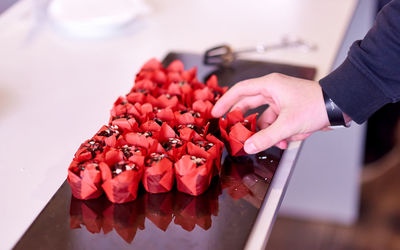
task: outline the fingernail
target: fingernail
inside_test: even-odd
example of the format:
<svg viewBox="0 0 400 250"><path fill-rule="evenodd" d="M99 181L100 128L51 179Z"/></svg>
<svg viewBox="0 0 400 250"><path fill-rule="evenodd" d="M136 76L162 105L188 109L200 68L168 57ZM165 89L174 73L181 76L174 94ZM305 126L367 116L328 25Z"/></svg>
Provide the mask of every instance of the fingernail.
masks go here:
<svg viewBox="0 0 400 250"><path fill-rule="evenodd" d="M247 142L246 140L244 147L244 151L245 149L246 153L251 154L255 153L257 150L255 146L252 142Z"/></svg>

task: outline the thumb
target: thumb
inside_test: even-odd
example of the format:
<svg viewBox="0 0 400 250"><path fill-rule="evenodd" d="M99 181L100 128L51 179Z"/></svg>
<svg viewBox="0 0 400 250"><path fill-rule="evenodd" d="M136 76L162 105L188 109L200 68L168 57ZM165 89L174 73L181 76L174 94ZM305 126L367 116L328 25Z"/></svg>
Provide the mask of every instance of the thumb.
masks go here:
<svg viewBox="0 0 400 250"><path fill-rule="evenodd" d="M257 153L266 149L276 144L281 141L286 139L293 135L292 128L287 125L289 124L283 115L279 115L276 121L266 128L261 130L253 135L248 139L246 141L244 145L244 149L248 154L252 154Z"/></svg>

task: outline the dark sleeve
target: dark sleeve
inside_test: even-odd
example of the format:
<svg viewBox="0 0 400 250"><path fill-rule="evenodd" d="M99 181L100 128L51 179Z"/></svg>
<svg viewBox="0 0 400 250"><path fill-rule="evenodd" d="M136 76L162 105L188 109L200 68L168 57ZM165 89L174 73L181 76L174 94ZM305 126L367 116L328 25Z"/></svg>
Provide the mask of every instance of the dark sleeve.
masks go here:
<svg viewBox="0 0 400 250"><path fill-rule="evenodd" d="M320 80L320 84L329 97L348 115L357 123L363 123L376 111L384 105L391 102L398 102L400 99L400 0L393 0L382 9L377 16L374 26L371 28L363 40L357 41L351 46L347 57L343 64L330 74Z"/></svg>

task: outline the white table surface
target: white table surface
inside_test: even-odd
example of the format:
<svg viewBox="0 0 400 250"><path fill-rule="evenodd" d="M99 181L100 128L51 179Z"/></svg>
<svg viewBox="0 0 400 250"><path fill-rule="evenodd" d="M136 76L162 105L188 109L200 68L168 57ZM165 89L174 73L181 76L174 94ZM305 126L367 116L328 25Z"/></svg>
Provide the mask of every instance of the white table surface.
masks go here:
<svg viewBox="0 0 400 250"><path fill-rule="evenodd" d="M162 58L170 50L201 52L208 48L223 43L228 43L237 48L252 46L259 42L273 43L286 34L294 34L316 43L320 49L313 53L306 53L296 50L278 51L256 57L265 60L315 66L318 71L317 80L329 72L356 5L356 0L322 0L218 1L209 0L205 1L168 1L156 0L146 1L151 9L151 13L135 22L127 34L101 39L82 39L67 35L56 29L45 19L36 14L34 0L22 0L0 16L0 132L0 189L1 194L0 219L2 223L0 249L11 248L28 227L66 178L68 166L77 147L99 129L108 119L108 112L117 97L129 91L135 74L146 60L152 57Z"/></svg>

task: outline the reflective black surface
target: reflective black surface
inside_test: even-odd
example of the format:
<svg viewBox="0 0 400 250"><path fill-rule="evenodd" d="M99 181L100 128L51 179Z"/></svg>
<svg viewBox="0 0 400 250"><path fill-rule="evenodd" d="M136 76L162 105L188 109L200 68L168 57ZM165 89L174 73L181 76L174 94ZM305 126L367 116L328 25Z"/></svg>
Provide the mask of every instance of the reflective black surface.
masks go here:
<svg viewBox="0 0 400 250"><path fill-rule="evenodd" d="M126 204L111 204L104 195L98 199L86 201L78 200L72 197L69 185L65 182L15 247L15 249L242 249L257 215L259 207L278 164L282 152L276 148L250 157L245 156L237 158L226 157L223 165L224 170L222 176L214 178L208 192L196 197L184 194L175 190L165 194L150 194L141 189L137 200Z"/></svg>
<svg viewBox="0 0 400 250"><path fill-rule="evenodd" d="M242 249L245 244L269 185L278 165L283 152L275 147L264 152L251 156L234 157L223 156L223 172L220 178L214 177L212 184L207 192L199 196L195 197L178 192L175 188L172 192L164 194L147 194L142 187L136 201L125 204L112 204L103 196L95 200L81 201L72 197L68 182L64 183L23 236L14 248L19 249L191 249ZM239 61L234 63L231 69L218 69L201 65L202 56L187 54L179 54L171 53L164 59L166 64L176 58L181 59L187 68L197 64L201 81L213 72L217 73L222 85L230 85L242 79L264 75L271 72L281 72L305 78L312 78L315 73L313 69L259 62Z"/></svg>

